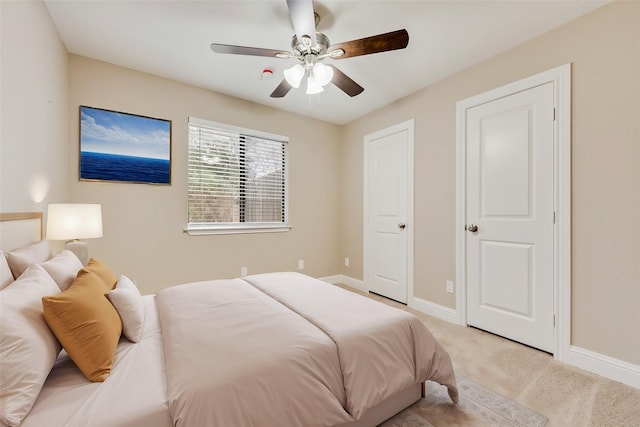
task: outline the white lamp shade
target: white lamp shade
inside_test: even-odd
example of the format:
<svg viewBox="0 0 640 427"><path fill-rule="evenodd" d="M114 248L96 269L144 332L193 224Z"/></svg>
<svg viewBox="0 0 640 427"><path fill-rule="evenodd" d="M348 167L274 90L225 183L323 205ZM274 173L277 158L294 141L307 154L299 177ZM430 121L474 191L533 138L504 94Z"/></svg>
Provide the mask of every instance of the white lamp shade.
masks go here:
<svg viewBox="0 0 640 427"><path fill-rule="evenodd" d="M306 94L310 94L308 95L320 93L324 91L323 87L317 81L312 75L309 75L307 79L307 87Z"/></svg>
<svg viewBox="0 0 640 427"><path fill-rule="evenodd" d="M48 209L46 238L49 240L70 240L77 239L98 238L103 236L102 229L101 204L49 204Z"/></svg>
<svg viewBox="0 0 640 427"><path fill-rule="evenodd" d="M305 70L303 66L299 64L297 64L288 69L284 70L283 75L288 84L294 88L298 88L305 73Z"/></svg>
<svg viewBox="0 0 640 427"><path fill-rule="evenodd" d="M323 64L318 62L313 67L313 74L316 82L323 87L330 83L333 77L333 69Z"/></svg>

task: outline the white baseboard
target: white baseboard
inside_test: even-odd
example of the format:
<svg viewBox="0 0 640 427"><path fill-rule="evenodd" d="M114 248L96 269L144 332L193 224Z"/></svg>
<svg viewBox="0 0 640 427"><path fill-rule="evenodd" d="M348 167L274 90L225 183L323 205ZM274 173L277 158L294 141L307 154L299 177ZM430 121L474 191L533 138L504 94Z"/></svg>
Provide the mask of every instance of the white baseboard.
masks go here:
<svg viewBox="0 0 640 427"><path fill-rule="evenodd" d="M635 388L640 389L640 366L636 365L579 347L571 346L568 351L565 358L562 362L619 382Z"/></svg>
<svg viewBox="0 0 640 427"><path fill-rule="evenodd" d="M339 275L329 276L318 279L333 284L343 284L360 291L366 293L370 291L365 285L363 281L358 279L352 278L348 276L343 275Z"/></svg>
<svg viewBox="0 0 640 427"><path fill-rule="evenodd" d="M571 346L565 355L561 362L627 385L640 389L640 366L636 365L576 346ZM457 310L444 306L413 296L408 299L408 307L437 318L455 324L461 324ZM365 292L369 291L362 280L356 279L343 275L335 275L319 279L332 284L343 284L360 291Z"/></svg>
<svg viewBox="0 0 640 427"><path fill-rule="evenodd" d="M408 307L437 318L455 324L460 324L458 317L457 311L454 309L419 298L414 296L409 298L408 303Z"/></svg>
<svg viewBox="0 0 640 427"><path fill-rule="evenodd" d="M434 317L453 323L459 324L459 321L456 310L416 297L409 297L407 306L411 308ZM365 292L365 293L370 291L362 280L356 279L343 275L335 275L322 278L319 279L332 284L343 284L360 291Z"/></svg>
<svg viewBox="0 0 640 427"><path fill-rule="evenodd" d="M335 284L342 283L341 281L342 275L334 275L332 276L320 277L317 279L331 284Z"/></svg>

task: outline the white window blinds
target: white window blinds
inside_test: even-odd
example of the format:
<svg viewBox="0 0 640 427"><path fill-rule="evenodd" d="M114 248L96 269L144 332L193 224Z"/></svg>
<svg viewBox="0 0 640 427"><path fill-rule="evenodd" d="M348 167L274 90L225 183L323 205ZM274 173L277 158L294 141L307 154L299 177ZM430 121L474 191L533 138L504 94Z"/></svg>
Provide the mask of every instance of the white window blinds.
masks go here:
<svg viewBox="0 0 640 427"><path fill-rule="evenodd" d="M249 130L236 128L198 119L189 118L188 187L188 227L271 226L282 226L287 224L287 163L287 138Z"/></svg>

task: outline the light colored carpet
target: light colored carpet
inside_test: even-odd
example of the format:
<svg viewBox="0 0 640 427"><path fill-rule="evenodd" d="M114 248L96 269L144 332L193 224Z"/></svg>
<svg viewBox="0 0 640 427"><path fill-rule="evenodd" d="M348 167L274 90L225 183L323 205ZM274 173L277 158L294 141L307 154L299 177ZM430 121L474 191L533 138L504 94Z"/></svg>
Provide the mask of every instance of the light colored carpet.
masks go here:
<svg viewBox="0 0 640 427"><path fill-rule="evenodd" d="M449 353L453 361L456 372L496 394L548 418L547 426L572 427L606 427L640 427L640 390L622 384L556 361L550 355L482 331L455 325L409 309L405 306L372 294L363 294L387 304L407 310L418 316ZM460 421L459 426L475 426L473 422ZM434 425L451 425L443 421L429 421Z"/></svg>
<svg viewBox="0 0 640 427"><path fill-rule="evenodd" d="M445 387L433 382L427 382L427 393L426 398L422 399L396 416L382 424L381 427L426 427L449 426L490 426L501 427L518 426L541 427L547 424L547 418L521 405L514 401L503 397L461 375L457 375L457 382L460 394L460 399L457 405L452 404L449 398Z"/></svg>

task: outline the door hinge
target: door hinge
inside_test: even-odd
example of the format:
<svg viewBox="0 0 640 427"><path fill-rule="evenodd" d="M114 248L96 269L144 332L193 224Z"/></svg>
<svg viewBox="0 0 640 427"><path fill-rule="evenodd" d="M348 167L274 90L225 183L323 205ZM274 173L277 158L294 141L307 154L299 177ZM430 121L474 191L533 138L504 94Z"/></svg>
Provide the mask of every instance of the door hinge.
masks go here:
<svg viewBox="0 0 640 427"><path fill-rule="evenodd" d="M553 112L553 121L556 121L556 110L554 107Z"/></svg>
<svg viewBox="0 0 640 427"><path fill-rule="evenodd" d="M556 213L554 210L553 215L553 224L556 224Z"/></svg>
<svg viewBox="0 0 640 427"><path fill-rule="evenodd" d="M555 329L556 325L556 317L557 316L553 315L553 326Z"/></svg>

